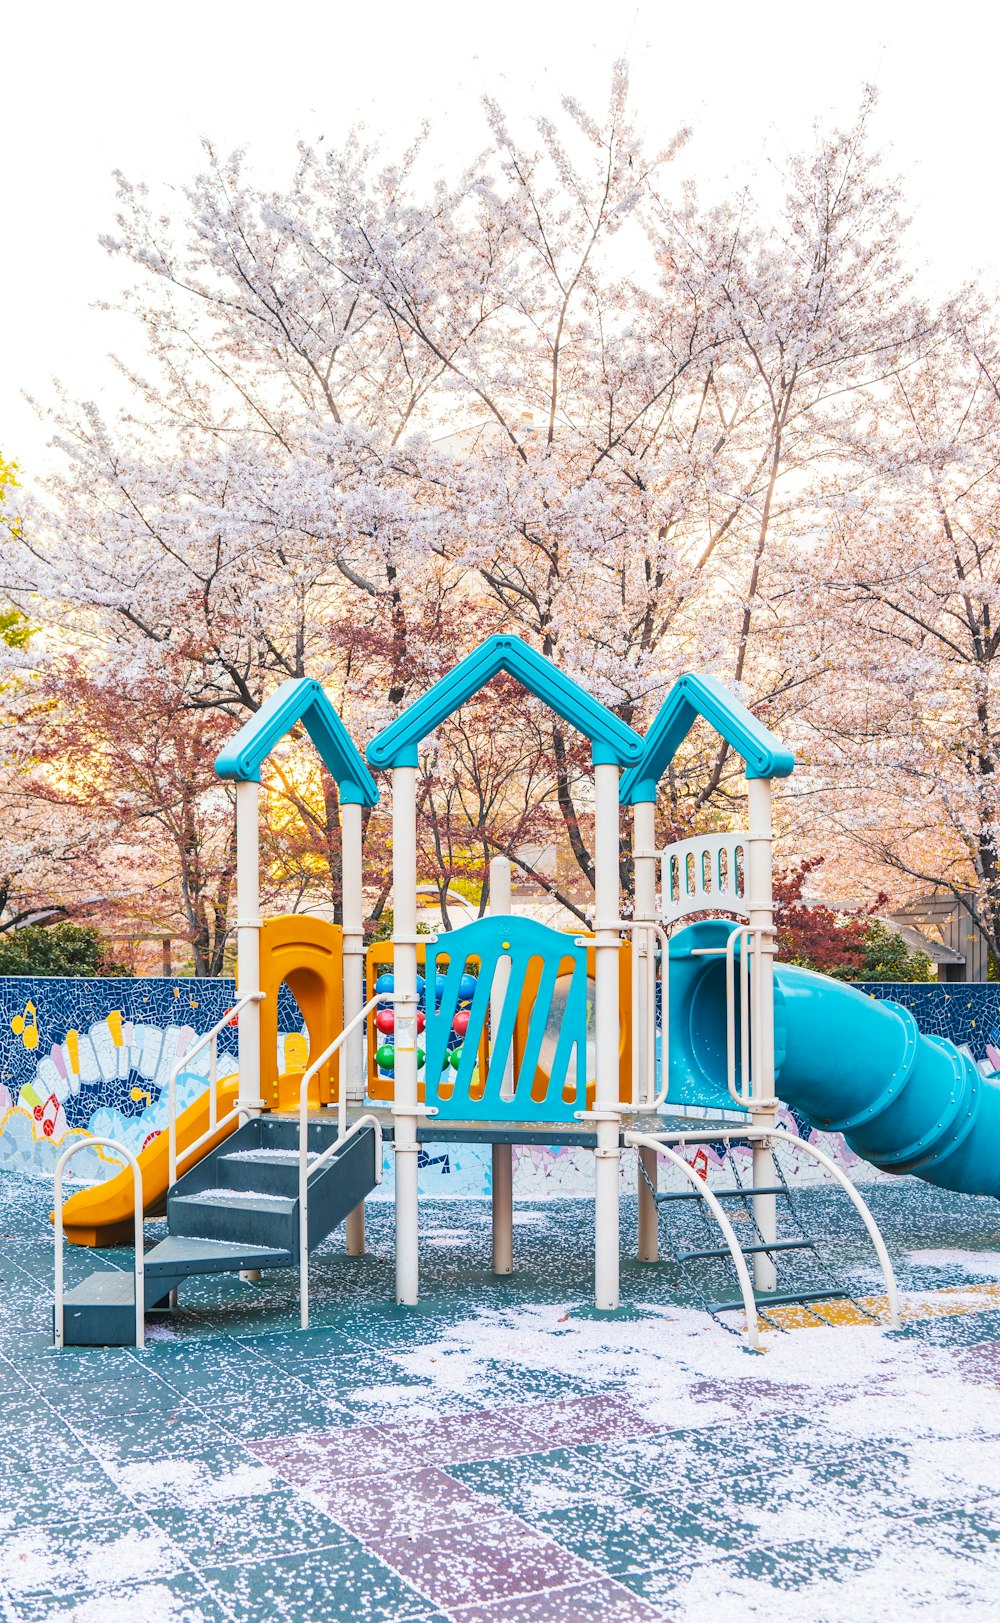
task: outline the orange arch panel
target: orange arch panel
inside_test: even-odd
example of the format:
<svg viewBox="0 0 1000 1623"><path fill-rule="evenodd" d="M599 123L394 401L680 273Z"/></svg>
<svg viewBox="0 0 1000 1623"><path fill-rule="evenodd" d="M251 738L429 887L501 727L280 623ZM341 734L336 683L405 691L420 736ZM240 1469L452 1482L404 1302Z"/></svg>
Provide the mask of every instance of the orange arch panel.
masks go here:
<svg viewBox="0 0 1000 1623"><path fill-rule="evenodd" d="M264 921L260 939L260 986L265 995L261 1008L262 1096L270 1109L298 1107L298 1091L305 1068L304 1062L283 1070L276 1060L278 1033L278 999L281 986L286 983L296 1000L308 1031L310 1055L320 1054L343 1029L343 933L341 927L308 915L288 915ZM316 1090L310 1086L311 1101L325 1104L337 1101L339 1080L339 1054L318 1074Z"/></svg>

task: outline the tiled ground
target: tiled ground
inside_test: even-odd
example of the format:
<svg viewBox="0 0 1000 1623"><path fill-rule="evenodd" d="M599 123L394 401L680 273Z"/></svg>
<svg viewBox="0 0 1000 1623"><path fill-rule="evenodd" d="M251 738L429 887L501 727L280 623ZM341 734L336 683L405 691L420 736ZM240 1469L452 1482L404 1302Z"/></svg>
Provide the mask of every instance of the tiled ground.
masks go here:
<svg viewBox="0 0 1000 1623"><path fill-rule="evenodd" d="M704 1617L833 1620L1000 1616L1000 1310L913 1319L902 1332L823 1326L770 1334L760 1357L706 1315L674 1264L623 1271L628 1309L609 1319L587 1310L591 1208L582 1201L517 1210L517 1273L506 1281L488 1274L489 1211L476 1201L424 1207L424 1305L410 1312L392 1307L392 1212L373 1210L365 1259L345 1259L337 1236L313 1262L314 1329L298 1332L293 1277L191 1284L175 1326L156 1331L145 1350L52 1351L49 1326L52 1246L45 1186L8 1176L0 1180L0 1613L7 1623L198 1623L346 1619L392 1623L606 1623ZM1000 1278L1000 1208L902 1182L871 1191L911 1302L931 1304L939 1287ZM801 1197L814 1231L830 1235L840 1271L859 1292L879 1284L856 1224L820 1192ZM70 1279L94 1265L94 1253L68 1252ZM732 1294L724 1279L704 1278L705 1292Z"/></svg>

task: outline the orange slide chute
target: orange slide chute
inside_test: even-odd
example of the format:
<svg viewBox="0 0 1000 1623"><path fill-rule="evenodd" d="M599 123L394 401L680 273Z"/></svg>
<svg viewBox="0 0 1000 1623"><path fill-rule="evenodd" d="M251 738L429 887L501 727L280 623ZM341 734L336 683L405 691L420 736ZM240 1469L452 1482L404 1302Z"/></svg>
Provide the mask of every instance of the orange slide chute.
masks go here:
<svg viewBox="0 0 1000 1623"><path fill-rule="evenodd" d="M122 1172L109 1180L76 1192L65 1201L63 1211L66 1237L74 1244L95 1247L132 1244L134 1237L134 1186L132 1168L126 1166ZM164 1129L138 1156L142 1177L144 1216L163 1216L169 1182L169 1135ZM209 1093L207 1088L177 1119L177 1156L210 1130ZM234 1076L219 1081L217 1088L217 1117L221 1121L235 1105L239 1080ZM236 1129L235 1119L208 1139L197 1156L182 1164L180 1171L186 1171Z"/></svg>

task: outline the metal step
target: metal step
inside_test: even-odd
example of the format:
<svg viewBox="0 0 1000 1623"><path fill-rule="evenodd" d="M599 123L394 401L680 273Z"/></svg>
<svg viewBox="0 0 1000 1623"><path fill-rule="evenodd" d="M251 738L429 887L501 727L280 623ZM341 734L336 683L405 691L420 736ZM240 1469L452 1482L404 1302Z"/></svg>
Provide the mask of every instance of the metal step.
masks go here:
<svg viewBox="0 0 1000 1623"><path fill-rule="evenodd" d="M219 1186L245 1192L282 1196L293 1199L298 1197L299 1164L297 1155L260 1150L250 1153L222 1154L215 1163L216 1181Z"/></svg>
<svg viewBox="0 0 1000 1623"><path fill-rule="evenodd" d="M789 1192L782 1185L738 1188L719 1189L706 1185L717 1199L736 1198L747 1198L754 1195L785 1195ZM658 1203L681 1200L704 1199L704 1195L700 1191L693 1189L674 1192L657 1193L655 1197Z"/></svg>
<svg viewBox="0 0 1000 1623"><path fill-rule="evenodd" d="M850 1300L850 1293L842 1288L810 1291L792 1291L755 1297L757 1308L764 1310L771 1306L792 1305L812 1301L837 1299ZM742 1299L713 1305L707 1310L713 1314L731 1311L742 1311L745 1305Z"/></svg>
<svg viewBox="0 0 1000 1623"><path fill-rule="evenodd" d="M218 1187L214 1180L211 1187L188 1194L171 1194L168 1200L168 1222L171 1235L226 1241L236 1245L275 1246L292 1251L297 1244L298 1200L290 1196L277 1196Z"/></svg>
<svg viewBox="0 0 1000 1623"><path fill-rule="evenodd" d="M237 1242L171 1234L149 1251L144 1258L144 1271L147 1279L178 1275L182 1276L290 1266L293 1260L291 1250L266 1246L251 1246Z"/></svg>
<svg viewBox="0 0 1000 1623"><path fill-rule="evenodd" d="M769 1244L764 1243L745 1245L741 1245L740 1250L744 1256L760 1253L769 1253L811 1248L816 1242L808 1239L775 1241ZM695 1260L717 1258L729 1258L733 1255L728 1246L675 1253L677 1263Z"/></svg>
<svg viewBox="0 0 1000 1623"><path fill-rule="evenodd" d="M130 1273L106 1270L91 1275L67 1292L64 1298L63 1324L65 1345L80 1346L134 1346L136 1338L134 1279ZM55 1309L53 1305L53 1337L55 1333Z"/></svg>
<svg viewBox="0 0 1000 1623"><path fill-rule="evenodd" d="M291 1267L293 1258L290 1250L170 1235L144 1257L144 1312L162 1305L165 1309L169 1293L191 1276L255 1269ZM66 1345L135 1345L135 1313L134 1274L126 1271L100 1270L86 1277L64 1296L64 1341Z"/></svg>

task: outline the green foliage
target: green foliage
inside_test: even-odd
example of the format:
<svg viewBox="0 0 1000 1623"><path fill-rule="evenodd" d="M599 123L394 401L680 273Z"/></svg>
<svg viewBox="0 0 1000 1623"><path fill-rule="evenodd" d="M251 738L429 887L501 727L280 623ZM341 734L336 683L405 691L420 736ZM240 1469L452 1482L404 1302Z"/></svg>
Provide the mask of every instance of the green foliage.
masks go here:
<svg viewBox="0 0 1000 1623"><path fill-rule="evenodd" d="M73 977L125 976L130 973L127 967L111 959L108 942L97 928L65 922L50 926L31 925L0 935L0 975L36 977L64 976Z"/></svg>
<svg viewBox="0 0 1000 1623"><path fill-rule="evenodd" d="M928 982L935 979L930 958L924 951L909 949L900 933L880 921L873 921L868 927L864 940L864 964L862 970L851 978L861 981L900 982Z"/></svg>
<svg viewBox="0 0 1000 1623"><path fill-rule="evenodd" d="M393 934L394 922L393 910L389 908L384 908L381 914L374 922L369 920L366 926L366 944L391 940ZM432 933L429 926L423 921L417 921L417 934L428 934Z"/></svg>
<svg viewBox="0 0 1000 1623"><path fill-rule="evenodd" d="M24 647L32 634L32 628L21 612L13 607L0 608L0 640L12 648ZM2 511L6 506L8 490L19 487L17 463L5 461L0 455L0 524L14 537L21 535L20 520Z"/></svg>
<svg viewBox="0 0 1000 1623"><path fill-rule="evenodd" d="M20 648L26 645L32 634L32 628L20 611L14 608L0 609L0 639L10 648Z"/></svg>

